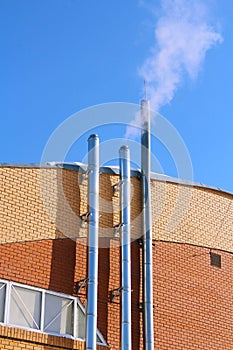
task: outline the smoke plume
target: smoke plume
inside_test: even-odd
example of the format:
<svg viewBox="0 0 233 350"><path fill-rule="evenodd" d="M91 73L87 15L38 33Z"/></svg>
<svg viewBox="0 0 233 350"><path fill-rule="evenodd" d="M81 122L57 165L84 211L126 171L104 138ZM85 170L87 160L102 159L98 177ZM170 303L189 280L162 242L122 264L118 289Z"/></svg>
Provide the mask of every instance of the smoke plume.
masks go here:
<svg viewBox="0 0 233 350"><path fill-rule="evenodd" d="M162 13L156 24L154 35L155 35L155 42L150 55L146 60L140 70L140 75L144 78L147 83L148 95L151 101L151 107L157 111L164 105L168 103L172 100L177 89L182 83L186 75L192 80L196 78L201 68L207 52L214 45L222 42L222 35L216 31L214 27L209 24L209 16L207 7L200 0L161 0L162 9Z"/></svg>

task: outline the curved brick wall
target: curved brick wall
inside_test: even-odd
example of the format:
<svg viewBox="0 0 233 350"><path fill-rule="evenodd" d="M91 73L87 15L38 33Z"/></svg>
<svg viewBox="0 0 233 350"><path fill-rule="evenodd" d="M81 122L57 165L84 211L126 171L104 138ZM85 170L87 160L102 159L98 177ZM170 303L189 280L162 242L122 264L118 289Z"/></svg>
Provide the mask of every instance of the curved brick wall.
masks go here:
<svg viewBox="0 0 233 350"><path fill-rule="evenodd" d="M171 242L187 243L200 246L220 249L233 252L233 196L224 192L201 187L180 185L173 183L167 183L156 181L152 181L152 198L153 228L153 234L155 239Z"/></svg>
<svg viewBox="0 0 233 350"><path fill-rule="evenodd" d="M151 183L154 245L153 250L153 272L155 349L164 350L226 349L233 349L232 327L233 297L233 228L232 221L233 213L232 194L199 186L192 186L153 179ZM87 180L75 170L55 168L11 167L0 167L0 181L1 185L0 198L0 278L14 281L69 294L77 295L77 282L87 276L87 254L86 245L87 223L82 225L79 217L87 211ZM111 290L121 287L119 237L113 238L114 226L119 223L119 192L113 193L113 187L119 180L119 176L111 172L101 172L100 185L100 236L98 307L98 327L112 349L120 349L120 296L111 302ZM134 175L131 180L132 184L132 194L131 207L133 240L131 249L132 259L132 330L133 350L143 349L143 314L140 307L142 300L142 250L139 239L141 232L141 192L139 179ZM2 348L13 349L21 346L29 349L46 348L57 349L59 344L61 349L84 348L84 343L69 343L68 339L60 343L57 337L35 336L30 331L10 330L6 327L0 326L0 341ZM210 251L221 255L221 268L210 265ZM86 286L78 294L82 302L86 303ZM37 339L36 345L29 339ZM41 196L41 187L43 191L43 200ZM66 234L62 235L63 228Z"/></svg>
<svg viewBox="0 0 233 350"><path fill-rule="evenodd" d="M72 170L51 168L51 169L0 167L0 174L1 189L0 194L0 224L1 230L0 243L4 243L57 238L64 237L59 231L61 231L70 238L86 237L87 231L85 224L81 226L79 216L88 211L87 200L87 181L84 177L81 183L79 172ZM155 240L193 244L201 246L215 248L233 252L233 196L224 192L196 186L190 186L168 182L153 180L151 182L152 198L153 236ZM119 223L119 194L117 191L113 196L113 186L119 181L119 177L114 174L101 173L100 182L100 236L113 237L113 226ZM141 199L140 182L138 178L132 176L132 196L131 207L133 228L132 233L133 238L139 238L141 234L140 227Z"/></svg>

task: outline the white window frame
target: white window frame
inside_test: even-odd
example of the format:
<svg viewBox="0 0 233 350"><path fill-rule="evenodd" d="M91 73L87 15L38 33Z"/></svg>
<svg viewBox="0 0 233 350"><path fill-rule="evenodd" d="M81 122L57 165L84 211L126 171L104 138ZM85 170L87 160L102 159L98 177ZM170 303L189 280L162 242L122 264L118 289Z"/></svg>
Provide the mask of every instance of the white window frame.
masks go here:
<svg viewBox="0 0 233 350"><path fill-rule="evenodd" d="M77 297L40 288L23 284L16 282L0 279L1 283L5 284L5 292L4 315L4 321L0 323L0 325L3 325L27 330L40 333L44 333L56 336L64 337L72 339L76 339L84 342L84 339L78 337L76 333L77 325L77 317L78 307L85 315L85 309L79 298ZM10 307L12 288L18 287L34 291L41 293L40 316L39 329L32 328L28 327L20 326L10 323ZM73 326L72 335L68 334L61 334L49 331L50 332L44 331L45 306L45 298L46 294L59 297L70 300L73 305ZM97 328L97 335L101 342L97 342L98 345L107 346L107 344L104 338Z"/></svg>
<svg viewBox="0 0 233 350"><path fill-rule="evenodd" d="M5 301L3 307L3 323L7 322L6 321L6 302L8 290L7 286L8 287L7 283L4 281L0 280L0 282L4 285L0 288L2 289L4 286L5 284ZM0 323L2 323L1 321Z"/></svg>

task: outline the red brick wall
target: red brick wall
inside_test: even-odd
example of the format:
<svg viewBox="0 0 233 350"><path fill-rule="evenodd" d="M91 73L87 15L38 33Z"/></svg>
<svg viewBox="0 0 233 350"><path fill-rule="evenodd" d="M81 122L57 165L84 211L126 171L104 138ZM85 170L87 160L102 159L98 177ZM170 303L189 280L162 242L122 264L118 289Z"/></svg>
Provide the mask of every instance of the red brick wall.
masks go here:
<svg viewBox="0 0 233 350"><path fill-rule="evenodd" d="M157 242L153 251L153 259L154 267L153 271L154 287L154 319L155 349L161 350L200 349L204 350L211 349L227 349L229 350L233 348L233 320L232 316L233 312L233 255L226 252L214 251L221 255L222 263L222 267L220 268L210 265L210 249L182 244L175 244L171 243Z"/></svg>
<svg viewBox="0 0 233 350"><path fill-rule="evenodd" d="M69 239L59 239L55 240L49 240L15 243L0 245L0 274L1 278L15 281L39 287L69 294L73 293L74 270L75 264L75 242Z"/></svg>

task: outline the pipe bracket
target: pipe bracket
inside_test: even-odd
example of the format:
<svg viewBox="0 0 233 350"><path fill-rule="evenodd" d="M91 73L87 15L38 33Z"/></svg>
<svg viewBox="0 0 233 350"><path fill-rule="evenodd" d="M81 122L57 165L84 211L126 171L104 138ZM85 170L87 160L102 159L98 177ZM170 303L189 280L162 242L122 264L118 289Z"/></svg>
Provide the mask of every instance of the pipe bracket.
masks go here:
<svg viewBox="0 0 233 350"><path fill-rule="evenodd" d="M85 213L80 216L81 222L81 227L83 227L84 223L87 223L88 222L88 218L91 214L91 212L87 212Z"/></svg>
<svg viewBox="0 0 233 350"><path fill-rule="evenodd" d="M124 223L120 223L116 224L113 228L113 237L115 238L119 237L119 234L120 230L124 225Z"/></svg>
<svg viewBox="0 0 233 350"><path fill-rule="evenodd" d="M86 287L87 284L89 279L86 277L80 280L75 283L76 290L76 294L79 294L82 289L82 288Z"/></svg>
<svg viewBox="0 0 233 350"><path fill-rule="evenodd" d="M121 179L120 181L113 185L113 196L117 194L120 190L120 186L121 186L123 182Z"/></svg>
<svg viewBox="0 0 233 350"><path fill-rule="evenodd" d="M80 173L79 178L80 184L83 184L84 181L88 179L88 176L91 170L89 169L85 170L87 171L81 172Z"/></svg>
<svg viewBox="0 0 233 350"><path fill-rule="evenodd" d="M114 302L115 298L119 297L121 295L123 288L124 287L121 287L111 290L111 294L110 298L111 302Z"/></svg>

